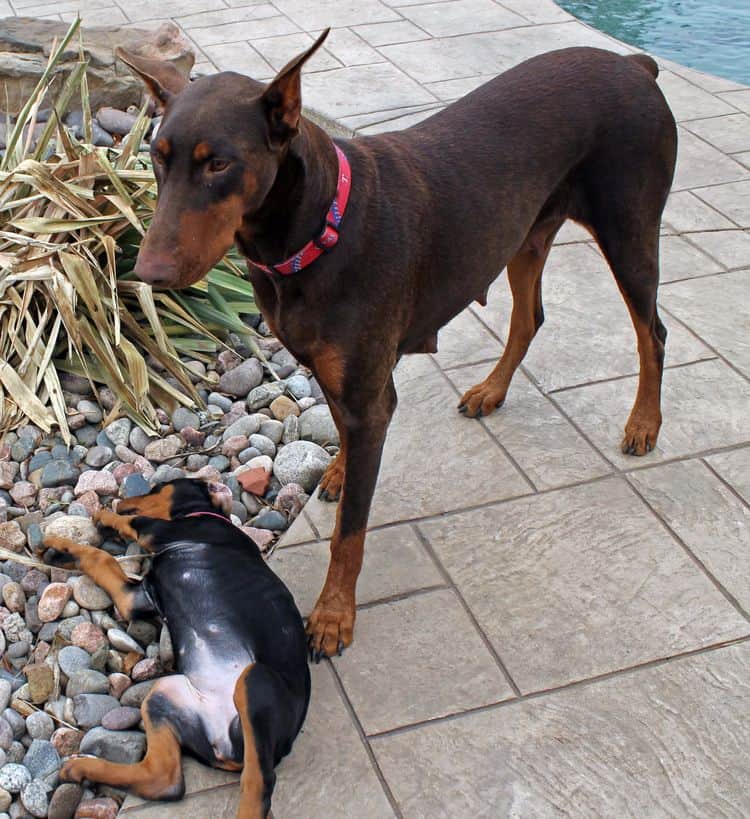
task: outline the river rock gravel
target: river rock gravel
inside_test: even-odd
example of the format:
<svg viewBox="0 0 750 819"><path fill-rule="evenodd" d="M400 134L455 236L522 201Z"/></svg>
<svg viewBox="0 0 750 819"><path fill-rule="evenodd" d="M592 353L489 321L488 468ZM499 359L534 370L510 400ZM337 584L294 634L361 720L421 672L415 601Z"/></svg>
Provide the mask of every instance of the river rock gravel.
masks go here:
<svg viewBox="0 0 750 819"><path fill-rule="evenodd" d="M116 398L106 387L93 391L87 381L73 376L62 377L63 396L72 419L73 439L67 447L61 437L26 423L0 440L0 546L6 550L0 562L0 815L60 818L78 815L115 815L123 793L93 784L89 790L58 781L63 758L80 750L119 762L139 761L146 749L139 708L158 675L173 672L175 660L168 628L157 619L125 622L107 594L90 579L64 564L33 567L6 557L8 553L41 561L43 536L55 535L98 547L116 556L125 570L139 575L148 570L148 558L136 545L102 537L91 517L100 508L110 508L121 499L145 494L159 482L188 476L224 484L232 498L232 520L267 553L300 512L338 448L338 434L320 390L310 374L272 336L259 336L255 355L235 337L236 351L224 350L213 360L185 361L205 406L159 411L159 435L143 430L126 417L116 417ZM115 129L126 127L130 114L101 109L101 119Z"/></svg>

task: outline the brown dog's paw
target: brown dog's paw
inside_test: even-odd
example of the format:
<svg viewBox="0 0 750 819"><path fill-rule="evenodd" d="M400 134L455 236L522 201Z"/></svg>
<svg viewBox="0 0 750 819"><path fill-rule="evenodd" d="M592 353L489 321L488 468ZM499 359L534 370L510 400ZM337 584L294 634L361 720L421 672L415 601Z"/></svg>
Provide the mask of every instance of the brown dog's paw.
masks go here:
<svg viewBox="0 0 750 819"><path fill-rule="evenodd" d="M458 405L458 411L470 418L479 418L489 415L505 401L506 389L492 384L489 379L465 391Z"/></svg>
<svg viewBox="0 0 750 819"><path fill-rule="evenodd" d="M307 622L306 630L308 635L308 644L311 660L317 663L324 657L333 657L336 653L340 656L344 649L350 645L353 639L353 631L355 615L354 604L346 605L318 601Z"/></svg>
<svg viewBox="0 0 750 819"><path fill-rule="evenodd" d="M625 433L621 445L621 451L627 455L644 456L655 448L660 426L660 421L640 420L630 420L625 429Z"/></svg>
<svg viewBox="0 0 750 819"><path fill-rule="evenodd" d="M319 487L319 497L325 501L334 502L339 499L343 485L345 472L343 458L340 453L327 467L321 479Z"/></svg>

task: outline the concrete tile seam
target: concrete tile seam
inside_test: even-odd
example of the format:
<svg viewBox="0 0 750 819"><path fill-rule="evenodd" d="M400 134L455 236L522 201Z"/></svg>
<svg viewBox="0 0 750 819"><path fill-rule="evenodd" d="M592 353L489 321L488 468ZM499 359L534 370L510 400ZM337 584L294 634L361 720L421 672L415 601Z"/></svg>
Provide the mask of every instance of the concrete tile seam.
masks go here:
<svg viewBox="0 0 750 819"><path fill-rule="evenodd" d="M750 501L746 500L734 487L734 486L721 475L706 458L700 458L700 460L708 469L743 506L750 509ZM736 448L742 448L741 446Z"/></svg>
<svg viewBox="0 0 750 819"><path fill-rule="evenodd" d="M673 320L678 323L698 340L714 353L716 359L719 359L744 380L750 383L750 377L736 366L717 350L714 346L710 344L704 339L692 328L685 322L677 317L674 313L670 312L667 308L660 305L660 309L663 314L668 316ZM709 361L714 359L705 359ZM744 268L739 269L744 271ZM690 362L693 363L700 363L698 362Z"/></svg>
<svg viewBox="0 0 750 819"><path fill-rule="evenodd" d="M506 664L487 636L445 567L438 557L429 540L419 526L415 524L412 528L423 547L432 560L447 585L453 593L477 632L482 642L512 690L516 698L521 696L520 688L512 677Z"/></svg>
<svg viewBox="0 0 750 819"><path fill-rule="evenodd" d="M693 657L718 651L737 645L741 645L750 641L750 634L744 636L675 654L668 657L659 658L579 680L555 687L523 694L516 698L503 700L487 705L478 706L446 715L368 735L369 740L410 732L431 724L453 721L469 715L490 712L501 708L510 707L530 700L543 699L568 690L591 686L614 678L626 676Z"/></svg>
<svg viewBox="0 0 750 819"><path fill-rule="evenodd" d="M329 659L324 660L329 666L334 680L334 684L344 704L346 710L364 748L371 765L395 815L399 819L404 819L402 812L373 752L366 734L342 682L334 663Z"/></svg>
<svg viewBox="0 0 750 819"><path fill-rule="evenodd" d="M654 506L649 502L627 474L624 478L626 483L633 493L650 511L668 533L682 548L695 564L715 587L744 619L750 623L750 614L746 611L735 597L715 576L704 563L669 524Z"/></svg>

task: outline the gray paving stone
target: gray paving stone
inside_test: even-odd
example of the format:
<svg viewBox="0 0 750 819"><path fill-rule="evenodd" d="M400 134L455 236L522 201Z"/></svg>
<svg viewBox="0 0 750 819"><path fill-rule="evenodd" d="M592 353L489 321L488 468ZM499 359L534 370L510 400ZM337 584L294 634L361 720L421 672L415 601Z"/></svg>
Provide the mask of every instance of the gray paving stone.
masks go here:
<svg viewBox="0 0 750 819"><path fill-rule="evenodd" d="M189 31L196 28L204 28L229 24L237 24L250 21L254 21L280 16L278 11L272 4L260 2L252 5L246 5L240 8L230 9L223 8L215 11L204 11L177 18L177 21L184 30Z"/></svg>
<svg viewBox="0 0 750 819"><path fill-rule="evenodd" d="M508 699L514 696L511 688L452 590L439 590L360 611L357 617L357 640L343 658L334 660L345 690L367 734L374 733Z"/></svg>
<svg viewBox="0 0 750 819"><path fill-rule="evenodd" d="M405 106L435 102L435 98L420 85L393 65L385 62L376 64L349 67L306 76L303 81L303 102L336 119L370 111L378 111Z"/></svg>
<svg viewBox="0 0 750 819"><path fill-rule="evenodd" d="M298 32L298 27L287 18L283 16L277 16L258 19L251 19L234 23L226 23L219 25L200 27L189 30L190 37L205 51L205 46L232 43L288 34ZM238 67L233 70L245 73L244 67Z"/></svg>
<svg viewBox="0 0 750 819"><path fill-rule="evenodd" d="M601 380L638 372L638 361L635 335L629 314L605 260L591 244L554 246L545 268L543 293L546 321L531 344L523 364L546 392L587 382ZM502 339L507 339L512 308L512 300L506 276L502 275L490 288L487 308L474 305L472 309ZM669 333L666 354L666 365L680 364L712 356L711 352L687 331L664 317ZM619 389L629 393L628 384L620 384Z"/></svg>
<svg viewBox="0 0 750 819"><path fill-rule="evenodd" d="M470 423L455 410L456 395L444 378L424 356L408 356L397 367L397 385L399 404L388 434L370 519L371 526L445 512L466 506L521 495L530 491L527 483L480 425ZM335 515L335 505L319 502L306 507L311 519L323 538L329 537Z"/></svg>
<svg viewBox="0 0 750 819"><path fill-rule="evenodd" d="M128 5L128 15L131 20L140 23L144 21L154 21L160 19L184 16L194 13L223 9L225 7L221 0L163 0L157 4L144 0L132 0Z"/></svg>
<svg viewBox="0 0 750 819"><path fill-rule="evenodd" d="M678 130L678 150L677 165L672 190L680 190L705 186L712 186L746 178L748 173L746 168L680 126Z"/></svg>
<svg viewBox="0 0 750 819"><path fill-rule="evenodd" d="M740 449L710 456L707 461L716 472L744 499L746 503L750 504L750 447L745 447Z"/></svg>
<svg viewBox="0 0 750 819"><path fill-rule="evenodd" d="M203 50L208 58L213 62L220 71L234 71L245 74L255 79L264 79L273 77L275 73L272 67L246 42L233 43L204 46ZM202 31L200 28L194 31Z"/></svg>
<svg viewBox="0 0 750 819"><path fill-rule="evenodd" d="M748 634L750 628L623 480L612 479L449 516L419 525L458 588L475 617L523 693L554 687Z"/></svg>
<svg viewBox="0 0 750 819"><path fill-rule="evenodd" d="M397 43L413 42L430 38L430 35L407 20L396 20L394 21L358 26L355 30L361 37L373 46L379 46Z"/></svg>
<svg viewBox="0 0 750 819"><path fill-rule="evenodd" d="M444 585L443 578L410 525L406 524L368 533L362 571L358 582L357 601L359 605L433 586ZM276 549L270 560L270 565L289 587L303 616L310 614L324 582L330 557L330 549L327 541L307 545Z"/></svg>
<svg viewBox="0 0 750 819"><path fill-rule="evenodd" d="M394 119L358 129L358 133L362 135L370 135L399 130L410 127L426 119L441 110L445 106L437 106L432 109L405 115Z"/></svg>
<svg viewBox="0 0 750 819"><path fill-rule="evenodd" d="M664 420L655 450L646 456L649 462L681 457L710 449L725 447L750 441L750 418L747 412L748 383L720 360L711 360L665 371L663 380L662 411ZM636 379L598 383L559 393L555 396L563 409L605 456L621 468L632 469L642 465L642 460L621 454L619 447L625 423L636 391Z"/></svg>
<svg viewBox="0 0 750 819"><path fill-rule="evenodd" d="M434 357L440 367L444 369L490 359L497 359L502 353L503 345L492 335L484 324L472 313L470 309L466 309L441 329L438 336L438 353Z"/></svg>
<svg viewBox="0 0 750 819"><path fill-rule="evenodd" d="M593 238L591 233L581 225L571 220L567 220L558 233L555 239L555 244L566 244L582 242L592 242Z"/></svg>
<svg viewBox="0 0 750 819"><path fill-rule="evenodd" d="M738 90L727 93L720 93L719 95L721 99L738 109L747 113L750 113L750 88L743 88L742 90Z"/></svg>
<svg viewBox="0 0 750 819"><path fill-rule="evenodd" d="M415 819L432 819L437 816L478 817L568 817L745 816L750 808L745 776L750 764L750 733L746 716L750 688L747 675L750 647L745 643L525 702L512 703L490 711L430 725L371 741L376 758L405 816Z"/></svg>
<svg viewBox="0 0 750 819"><path fill-rule="evenodd" d="M714 93L743 89L746 87L727 78L705 73L666 59L659 56L658 61L660 66L673 72L681 76L690 82L709 92Z"/></svg>
<svg viewBox="0 0 750 819"><path fill-rule="evenodd" d="M402 15L415 23L430 35L436 37L454 36L472 33L498 30L527 25L527 20L490 0L452 0L441 4L428 3L423 5L410 5L401 10Z"/></svg>
<svg viewBox="0 0 750 819"><path fill-rule="evenodd" d="M660 281L663 283L722 271L722 265L710 258L681 236L662 236L660 242Z"/></svg>
<svg viewBox="0 0 750 819"><path fill-rule="evenodd" d="M719 282L711 278L679 282L664 288L661 295L662 304L674 315L690 327L709 344L746 375L750 376L750 276L750 269L722 275ZM746 385L746 397L750 395L750 385Z"/></svg>
<svg viewBox="0 0 750 819"><path fill-rule="evenodd" d="M670 195L664 213L663 219L679 232L720 230L735 227L731 221L701 200L693 193L689 191L673 191Z"/></svg>
<svg viewBox="0 0 750 819"><path fill-rule="evenodd" d="M418 105L406 106L396 108L357 114L340 119L339 121L347 127L353 130L358 130L373 124L384 123L394 123L407 114L433 110L441 105L438 101L434 100L427 103L423 103ZM389 127L395 127L390 124Z"/></svg>
<svg viewBox="0 0 750 819"><path fill-rule="evenodd" d="M742 164L746 167L750 168L750 151L744 152L732 155L734 159Z"/></svg>
<svg viewBox="0 0 750 819"><path fill-rule="evenodd" d="M129 20L121 9L115 6L110 6L103 8L89 9L80 7L60 15L63 21L70 22L79 17L84 25L93 26L127 24Z"/></svg>
<svg viewBox="0 0 750 819"><path fill-rule="evenodd" d="M570 14L562 9L559 5L551 0L503 0L502 5L520 15L530 22L536 24L543 24L570 21L572 18Z"/></svg>
<svg viewBox="0 0 750 819"><path fill-rule="evenodd" d="M349 819L356 816L372 819L389 819L394 815L361 740L337 689L329 662L311 666L312 684L312 697L305 724L289 756L285 758L276 770L277 780L273 803L273 814L280 819L294 819L298 817L322 817L333 819Z"/></svg>
<svg viewBox="0 0 750 819"><path fill-rule="evenodd" d="M690 240L719 261L722 264L728 268L750 267L750 232L738 230L712 231L691 234Z"/></svg>
<svg viewBox="0 0 750 819"><path fill-rule="evenodd" d="M424 84L432 93L440 99L446 101L453 101L469 93L488 81L494 78L492 75L480 75L480 76L461 78Z"/></svg>
<svg viewBox="0 0 750 819"><path fill-rule="evenodd" d="M145 805L134 805L125 812L126 816L138 817L138 819L198 819L198 817L211 817L211 819L236 819L239 803L240 791L239 784L196 793L190 795L182 801L171 803L167 807L162 803L156 802Z"/></svg>
<svg viewBox="0 0 750 819"><path fill-rule="evenodd" d="M487 32L455 37L438 38L416 43L386 46L381 49L381 53L413 77L424 83L488 74L497 74L532 56L553 49L576 45L587 45L618 50L623 52L630 51L627 47L619 46L607 37L575 21L544 26L542 31L534 26L497 32Z"/></svg>
<svg viewBox="0 0 750 819"><path fill-rule="evenodd" d="M369 23L400 19L399 15L379 0L316 0L315 4L307 0L276 0L275 5L283 13L293 20L302 28L309 31L324 28L328 26L334 27L352 26Z"/></svg>
<svg viewBox="0 0 750 819"><path fill-rule="evenodd" d="M253 39L252 45L271 66L277 71L284 67L294 56L311 46L314 41L311 35L302 32L287 35ZM341 67L341 63L324 48L320 48L305 65L305 73L312 73Z"/></svg>
<svg viewBox="0 0 750 819"><path fill-rule="evenodd" d="M750 612L750 575L737 569L750 561L750 510L699 461L691 460L635 472L628 478L647 501L685 543L713 575L734 597L746 612Z"/></svg>
<svg viewBox="0 0 750 819"><path fill-rule="evenodd" d="M709 142L725 153L734 153L750 149L750 117L746 114L735 113L726 116L714 117L687 122L684 126L693 133Z"/></svg>
<svg viewBox="0 0 750 819"><path fill-rule="evenodd" d="M326 49L330 52L343 64L349 66L381 62L385 59L374 49L363 40L356 31L345 28L338 28L331 31L326 41ZM314 36L319 32L313 32Z"/></svg>
<svg viewBox="0 0 750 819"><path fill-rule="evenodd" d="M295 545L316 540L317 538L306 516L302 512L295 520L292 524L283 534L279 542L279 547Z"/></svg>
<svg viewBox="0 0 750 819"><path fill-rule="evenodd" d="M677 121L697 119L735 113L733 108L715 95L697 87L683 78L669 71L661 70L657 81L669 104Z"/></svg>
<svg viewBox="0 0 750 819"><path fill-rule="evenodd" d="M696 193L702 199L741 226L745 228L750 228L750 180L745 180L702 189Z"/></svg>
<svg viewBox="0 0 750 819"><path fill-rule="evenodd" d="M182 761L186 795L194 794L214 788L232 784L239 784L241 774L211 768L188 756L184 756ZM127 812L131 808L147 804L149 800L144 800L134 795L129 794L122 806L122 811Z"/></svg>
<svg viewBox="0 0 750 819"><path fill-rule="evenodd" d="M536 389L522 371L515 374L505 404L481 422L492 432L538 489L549 489L607 474L612 469L551 403ZM449 371L448 376L461 393L483 380L491 369L491 365L477 365Z"/></svg>

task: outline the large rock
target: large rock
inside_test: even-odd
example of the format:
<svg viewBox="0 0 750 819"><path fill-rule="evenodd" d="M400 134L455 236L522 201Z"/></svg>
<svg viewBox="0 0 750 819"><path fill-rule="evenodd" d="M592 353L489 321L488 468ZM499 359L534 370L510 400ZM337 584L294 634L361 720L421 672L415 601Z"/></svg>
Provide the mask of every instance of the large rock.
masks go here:
<svg viewBox="0 0 750 819"><path fill-rule="evenodd" d="M186 76L194 64L195 56L189 43L174 23L164 23L155 29L129 28L118 26L82 28L85 53L89 62L87 78L92 110L104 105L124 109L133 104L139 104L143 94L143 85L114 54L114 49L119 46L145 57L165 59L173 63ZM4 88L0 106L5 110L7 92L9 109L12 114L18 113L32 92L45 68L54 40L61 41L68 29L69 23L28 17L7 17L0 20L0 87ZM58 65L56 72L60 76L54 85L54 89L59 89L63 80L78 61L78 36L71 41L66 56Z"/></svg>
<svg viewBox="0 0 750 819"><path fill-rule="evenodd" d="M310 441L296 441L286 445L280 450L274 463L273 470L275 475L283 485L290 483L298 483L308 493L314 489L331 460L331 456L320 446Z"/></svg>

